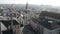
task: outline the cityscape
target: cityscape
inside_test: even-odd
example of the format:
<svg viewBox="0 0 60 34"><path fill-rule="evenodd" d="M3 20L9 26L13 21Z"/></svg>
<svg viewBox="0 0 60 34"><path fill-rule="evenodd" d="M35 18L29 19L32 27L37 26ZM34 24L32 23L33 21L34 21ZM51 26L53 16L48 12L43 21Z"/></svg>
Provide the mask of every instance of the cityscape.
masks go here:
<svg viewBox="0 0 60 34"><path fill-rule="evenodd" d="M3 34L60 34L60 7L56 7L48 5L39 5L41 6L37 5L31 5L27 3L25 4L0 4L0 23L1 27L0 25L1 29L0 27L0 33Z"/></svg>

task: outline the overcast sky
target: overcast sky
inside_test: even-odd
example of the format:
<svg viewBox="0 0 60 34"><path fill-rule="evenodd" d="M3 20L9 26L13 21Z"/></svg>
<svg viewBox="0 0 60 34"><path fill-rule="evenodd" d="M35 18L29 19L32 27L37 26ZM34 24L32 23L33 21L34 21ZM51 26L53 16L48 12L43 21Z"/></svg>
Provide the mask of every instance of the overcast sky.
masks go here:
<svg viewBox="0 0 60 34"><path fill-rule="evenodd" d="M30 4L42 5L51 5L56 6L60 6L60 0L0 0L0 4L26 4L28 2Z"/></svg>

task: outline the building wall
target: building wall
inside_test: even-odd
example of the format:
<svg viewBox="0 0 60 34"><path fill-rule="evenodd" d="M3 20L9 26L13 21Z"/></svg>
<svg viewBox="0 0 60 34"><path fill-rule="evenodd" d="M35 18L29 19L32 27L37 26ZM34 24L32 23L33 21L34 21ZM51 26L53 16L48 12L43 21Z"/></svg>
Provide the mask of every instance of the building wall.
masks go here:
<svg viewBox="0 0 60 34"><path fill-rule="evenodd" d="M14 25L13 27L12 25L13 33L16 34L20 34L20 25Z"/></svg>
<svg viewBox="0 0 60 34"><path fill-rule="evenodd" d="M32 21L30 21L30 23L31 27L35 30L37 28L37 24Z"/></svg>
<svg viewBox="0 0 60 34"><path fill-rule="evenodd" d="M32 20L30 24L33 29L34 30L39 34L43 34L44 29L45 28L37 23L34 23Z"/></svg>
<svg viewBox="0 0 60 34"><path fill-rule="evenodd" d="M43 34L44 29L43 26L40 25L40 34Z"/></svg>
<svg viewBox="0 0 60 34"><path fill-rule="evenodd" d="M43 34L59 34L59 32L60 28L54 29L55 30L50 30L46 28L44 28Z"/></svg>

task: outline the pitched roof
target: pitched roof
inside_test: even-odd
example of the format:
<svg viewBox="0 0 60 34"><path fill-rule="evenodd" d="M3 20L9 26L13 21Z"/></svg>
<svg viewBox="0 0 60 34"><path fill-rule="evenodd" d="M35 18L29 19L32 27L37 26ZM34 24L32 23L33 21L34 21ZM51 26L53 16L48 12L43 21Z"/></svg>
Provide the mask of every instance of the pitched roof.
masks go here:
<svg viewBox="0 0 60 34"><path fill-rule="evenodd" d="M42 11L40 15L40 16L44 16L42 17L46 16L51 17L56 19L60 19L60 13L49 12L47 11Z"/></svg>
<svg viewBox="0 0 60 34"><path fill-rule="evenodd" d="M1 23L1 31L4 31L8 29L3 25L5 24Z"/></svg>

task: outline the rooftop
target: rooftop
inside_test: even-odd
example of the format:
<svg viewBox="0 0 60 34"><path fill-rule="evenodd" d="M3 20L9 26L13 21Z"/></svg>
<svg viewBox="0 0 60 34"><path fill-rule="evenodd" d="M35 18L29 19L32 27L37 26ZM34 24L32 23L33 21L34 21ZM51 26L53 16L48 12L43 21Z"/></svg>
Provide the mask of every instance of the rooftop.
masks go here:
<svg viewBox="0 0 60 34"><path fill-rule="evenodd" d="M45 27L51 30L55 29L60 27L58 24L59 22L60 24L60 14L58 13L49 12L45 11L42 11L40 15L39 21L39 25L40 24Z"/></svg>
<svg viewBox="0 0 60 34"><path fill-rule="evenodd" d="M40 15L41 16L46 17L50 17L55 19L59 19L60 21L60 13L49 12L47 11L42 11Z"/></svg>
<svg viewBox="0 0 60 34"><path fill-rule="evenodd" d="M48 29L52 30L60 27L57 23L59 22L57 22L52 20L48 21L50 20L39 20L39 24Z"/></svg>
<svg viewBox="0 0 60 34"><path fill-rule="evenodd" d="M19 24L17 20L18 19L9 19L3 20L5 19L0 19L1 22L7 27L11 25L13 22L13 25L18 25Z"/></svg>

